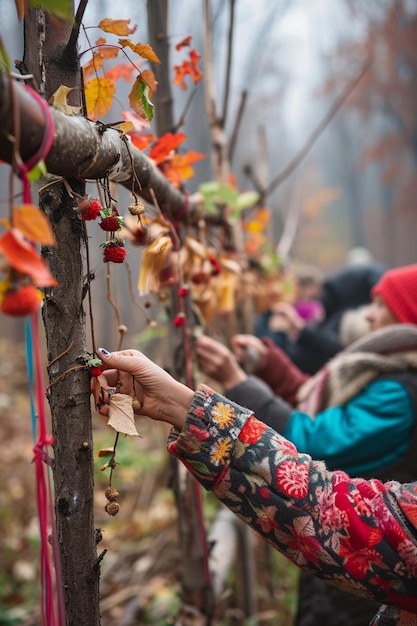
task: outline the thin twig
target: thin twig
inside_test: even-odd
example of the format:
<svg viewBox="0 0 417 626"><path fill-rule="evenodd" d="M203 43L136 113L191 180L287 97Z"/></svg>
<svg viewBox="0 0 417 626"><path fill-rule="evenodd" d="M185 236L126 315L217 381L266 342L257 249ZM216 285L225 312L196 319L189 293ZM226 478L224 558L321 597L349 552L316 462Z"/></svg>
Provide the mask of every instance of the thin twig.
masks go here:
<svg viewBox="0 0 417 626"><path fill-rule="evenodd" d="M80 28L84 14L88 4L88 0L80 0L74 20L74 22L70 37L68 41L64 55L64 57L66 53L72 54L76 51Z"/></svg>
<svg viewBox="0 0 417 626"><path fill-rule="evenodd" d="M229 143L228 157L231 162L233 160L234 152L236 147L237 139L243 117L243 115L246 104L248 92L245 90L240 93L240 100L238 110L233 127Z"/></svg>
<svg viewBox="0 0 417 626"><path fill-rule="evenodd" d="M326 114L310 136L302 148L298 153L288 164L281 173L278 174L269 184L266 190L268 195L280 185L296 168L304 158L325 129L341 108L345 101L372 65L373 62L370 58L364 65L359 73L348 85L342 93L334 102Z"/></svg>
<svg viewBox="0 0 417 626"><path fill-rule="evenodd" d="M230 85L232 62L233 41L235 21L234 17L235 11L235 0L229 0L229 28L228 37L227 56L223 103L221 117L221 126L224 128L227 118L228 106L230 91Z"/></svg>

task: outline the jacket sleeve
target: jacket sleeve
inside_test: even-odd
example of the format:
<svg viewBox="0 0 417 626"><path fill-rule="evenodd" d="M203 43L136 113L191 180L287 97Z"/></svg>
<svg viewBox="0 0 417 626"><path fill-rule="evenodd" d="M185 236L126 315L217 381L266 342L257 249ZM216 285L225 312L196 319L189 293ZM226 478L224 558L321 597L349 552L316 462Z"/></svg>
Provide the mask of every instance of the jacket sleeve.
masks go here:
<svg viewBox="0 0 417 626"><path fill-rule="evenodd" d="M225 393L226 397L235 402L252 410L259 418L263 422L278 432L283 433L293 409L293 407L279 397L275 395L271 388L258 378L250 375L246 380L230 389Z"/></svg>
<svg viewBox="0 0 417 626"><path fill-rule="evenodd" d="M271 387L275 394L279 396L294 407L297 403L296 397L299 387L310 377L303 373L279 347L275 345L271 339L263 337L262 341L268 348L268 353L266 358L261 367L258 367L254 373Z"/></svg>
<svg viewBox="0 0 417 626"><path fill-rule="evenodd" d="M417 501L416 484L382 483L376 480L352 479L342 471L330 472L322 462L312 460L308 455L299 453L293 444L255 418L250 410L233 403L204 385L200 385L195 393L183 431L171 431L171 440L168 445L169 452L180 459L205 489L210 490L229 508L277 549L302 569L348 591L417 612L417 542L411 531L417 518ZM401 523L400 508L408 521L408 526Z"/></svg>

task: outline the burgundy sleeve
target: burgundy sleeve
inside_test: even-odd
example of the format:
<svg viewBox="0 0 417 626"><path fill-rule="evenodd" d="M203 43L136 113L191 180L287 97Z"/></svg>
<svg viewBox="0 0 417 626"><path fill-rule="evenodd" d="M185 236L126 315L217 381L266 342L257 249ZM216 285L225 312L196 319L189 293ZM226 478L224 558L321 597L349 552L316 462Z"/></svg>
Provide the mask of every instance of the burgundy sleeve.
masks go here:
<svg viewBox="0 0 417 626"><path fill-rule="evenodd" d="M271 339L262 336L262 341L268 348L268 354L266 358L254 373L271 387L275 394L279 396L295 407L297 404L296 396L299 388L310 376L302 372L291 360L282 349L275 345Z"/></svg>

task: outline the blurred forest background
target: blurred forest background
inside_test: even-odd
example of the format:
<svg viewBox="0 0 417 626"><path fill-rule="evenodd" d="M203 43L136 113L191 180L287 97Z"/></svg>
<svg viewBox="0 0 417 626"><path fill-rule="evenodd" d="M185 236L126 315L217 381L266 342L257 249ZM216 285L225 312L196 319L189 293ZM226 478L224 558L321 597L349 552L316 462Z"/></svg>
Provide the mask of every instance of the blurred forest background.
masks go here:
<svg viewBox="0 0 417 626"><path fill-rule="evenodd" d="M390 267L415 262L417 175L417 7L414 0L237 0L235 4L235 36L231 70L230 117L225 128L230 137L243 99L245 104L233 154L232 170L240 190L263 189L271 215L265 251L302 263L312 263L328 274L344 266L349 249L364 245L376 260ZM167 575L176 559L173 520L175 512L170 492L164 488L166 471L165 430L143 423L144 440L128 442L118 478L125 497L120 516L110 521L103 511L102 474L97 470L98 525L102 525L113 553L126 553L122 569L108 558L103 576L103 625L124 625L118 606L141 591L141 600L149 613L142 623L167 623L161 616L175 589L175 566L172 580ZM0 495L0 529L3 539L0 562L0 624L37 624L27 608L36 602L37 524L33 494L34 478L30 463L32 443L29 418L22 321L2 317L0 329L0 431L3 442L7 443L0 458L3 486ZM187 148L208 156L194 165L195 176L188 181L187 190L192 195L202 183L212 180L209 130L204 106L204 78L189 104L183 128L187 136ZM203 50L203 0L168 0L169 18L168 32L173 42L192 34L193 48ZM95 25L104 17L130 20L138 25L136 40L148 41L146 1L89 0L84 25ZM131 284L136 285L138 268L132 267L131 281L121 267L115 292L122 320L128 330L125 345L145 343L143 314L132 303ZM114 325L114 313L105 296L104 269L97 240L91 260L96 279L93 289L98 343L112 349L108 337ZM214 73L221 100L229 22L228 1L213 0ZM14 0L0 0L0 27L6 49L12 61L23 57L22 25L17 20ZM279 591L272 592L277 608L269 623L288 625L295 598L289 595L296 573L278 564ZM0 164L0 218L8 215L8 166ZM175 114L181 116L190 94L178 89L173 92ZM97 422L98 447L113 445L104 424ZM129 86L120 84L119 101L127 100ZM154 561L150 562L148 549L151 535ZM157 303L149 315L161 316ZM109 119L119 119L117 111L109 113ZM171 65L176 63L173 43ZM126 200L120 191L119 205ZM291 249L284 248L289 237Z"/></svg>

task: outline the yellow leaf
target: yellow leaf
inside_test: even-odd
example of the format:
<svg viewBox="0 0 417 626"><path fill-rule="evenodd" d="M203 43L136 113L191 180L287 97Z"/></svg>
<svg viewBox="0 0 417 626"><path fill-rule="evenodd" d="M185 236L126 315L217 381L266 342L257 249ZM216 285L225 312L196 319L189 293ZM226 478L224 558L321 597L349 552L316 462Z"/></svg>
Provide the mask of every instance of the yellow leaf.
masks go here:
<svg viewBox="0 0 417 626"><path fill-rule="evenodd" d="M140 295L156 291L159 287L159 273L167 264L168 256L172 248L172 239L168 236L163 236L151 242L143 251L138 283L138 288Z"/></svg>
<svg viewBox="0 0 417 626"><path fill-rule="evenodd" d="M13 221L13 226L19 230L28 240L34 243L39 243L46 246L55 246L56 244L55 238L49 222L40 209L33 205L28 204L24 204L14 208L12 217Z"/></svg>
<svg viewBox="0 0 417 626"><path fill-rule="evenodd" d="M134 129L134 123L129 121L125 121L127 122L122 122L112 125L112 128L114 128L123 133L121 134L126 134L133 129Z"/></svg>
<svg viewBox="0 0 417 626"><path fill-rule="evenodd" d="M137 25L132 26L134 27L129 27L130 19L125 19L115 20L107 18L101 20L98 25L103 31L112 33L113 34L121 36L125 36L133 33L137 30Z"/></svg>
<svg viewBox="0 0 417 626"><path fill-rule="evenodd" d="M91 78L85 85L85 94L87 109L87 114L90 119L98 119L104 116L111 108L115 91L115 87L112 82L105 78Z"/></svg>
<svg viewBox="0 0 417 626"><path fill-rule="evenodd" d="M124 39L119 39L119 43L122 47L126 47L126 46L130 48L140 56L151 61L157 63L161 63L158 57L150 45L146 44L140 42L134 45L130 40Z"/></svg>
<svg viewBox="0 0 417 626"><path fill-rule="evenodd" d="M75 88L71 88L61 85L54 93L49 99L49 103L55 108L67 115L77 115L81 112L81 107L77 107L68 105L67 100L68 94Z"/></svg>

